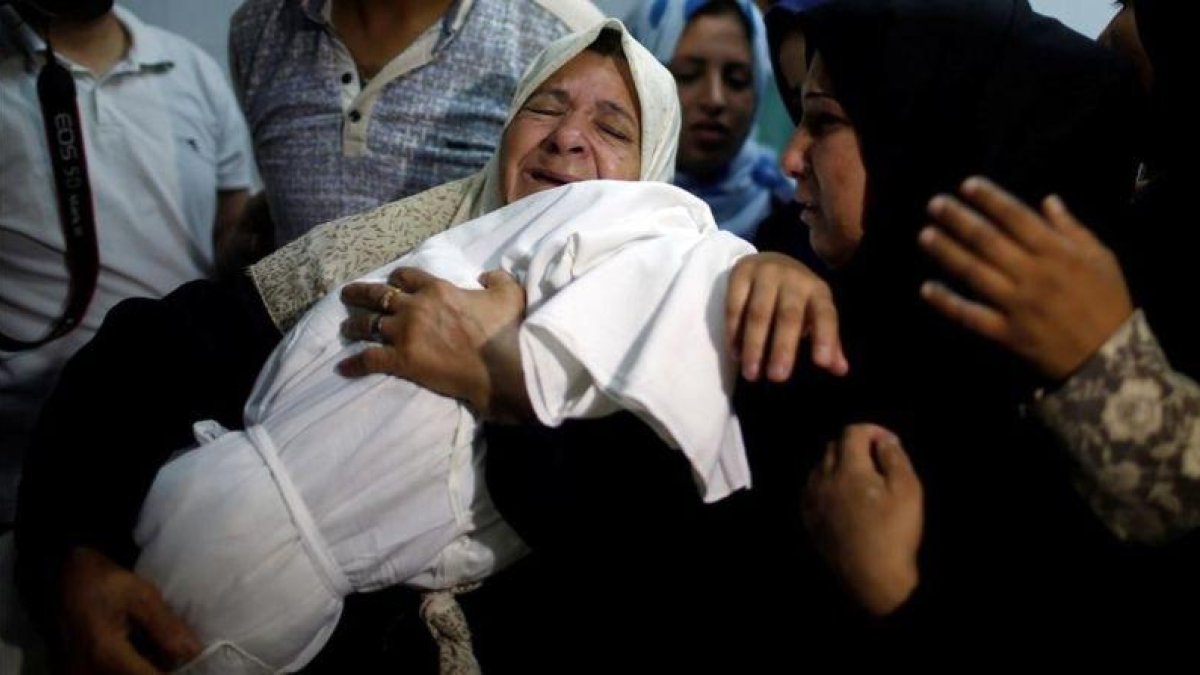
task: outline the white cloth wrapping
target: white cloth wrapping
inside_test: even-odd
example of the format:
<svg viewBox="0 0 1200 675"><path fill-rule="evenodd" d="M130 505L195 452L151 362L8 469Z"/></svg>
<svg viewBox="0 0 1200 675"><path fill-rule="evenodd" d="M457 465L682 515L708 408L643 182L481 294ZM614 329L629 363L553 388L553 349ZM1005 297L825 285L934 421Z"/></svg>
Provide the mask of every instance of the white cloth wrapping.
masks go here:
<svg viewBox="0 0 1200 675"><path fill-rule="evenodd" d="M142 552L136 571L158 584L170 605L206 644L227 640L274 668L289 671L303 667L320 649L336 624L345 594L397 584L436 589L478 580L519 558L525 547L494 509L482 480L483 447L476 420L463 404L385 374L350 380L335 373L335 364L364 347L339 338L339 325L349 314L334 292L304 317L273 353L246 408L246 432L229 432L176 458L158 473L134 534ZM417 266L465 287L476 287L480 272L500 266L521 280L527 293L527 316L519 336L527 387L540 420L552 426L569 417L596 417L624 407L633 410L690 459L704 499L714 500L750 483L741 436L730 402L736 365L722 353L723 308L728 270L737 258L754 250L735 236L717 231L706 205L678 188L657 183L590 181L539 193L436 236L410 254L366 277L382 281L396 266Z"/></svg>

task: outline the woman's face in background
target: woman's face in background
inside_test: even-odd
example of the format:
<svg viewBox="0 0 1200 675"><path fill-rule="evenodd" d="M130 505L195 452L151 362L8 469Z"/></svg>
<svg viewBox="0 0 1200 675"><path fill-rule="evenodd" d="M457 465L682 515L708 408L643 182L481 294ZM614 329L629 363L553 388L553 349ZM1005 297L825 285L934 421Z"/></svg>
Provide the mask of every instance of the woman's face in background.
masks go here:
<svg viewBox="0 0 1200 675"><path fill-rule="evenodd" d="M809 70L805 73L805 43L800 33L794 33L781 44L780 62L788 110L802 110L801 120L780 158L783 169L797 181L796 198L801 207L801 220L809 229L809 240L814 251L830 268L842 267L852 259L862 241L867 177L857 132L834 94L828 71L819 53L815 55Z"/></svg>
<svg viewBox="0 0 1200 675"><path fill-rule="evenodd" d="M744 142L752 124L756 102L752 50L747 30L741 18L730 14L696 16L685 28L669 66L676 80L682 113L682 122L677 157L677 169L700 178L716 174L731 162Z"/></svg>

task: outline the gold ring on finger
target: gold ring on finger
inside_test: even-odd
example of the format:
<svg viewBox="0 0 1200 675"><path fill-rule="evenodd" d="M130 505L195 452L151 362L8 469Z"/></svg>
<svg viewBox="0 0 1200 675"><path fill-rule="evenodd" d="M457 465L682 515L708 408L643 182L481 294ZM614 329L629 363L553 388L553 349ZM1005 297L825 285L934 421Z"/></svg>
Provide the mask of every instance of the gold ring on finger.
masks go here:
<svg viewBox="0 0 1200 675"><path fill-rule="evenodd" d="M394 299L400 292L397 288L390 286L381 299L381 308L384 313L392 313L391 307Z"/></svg>

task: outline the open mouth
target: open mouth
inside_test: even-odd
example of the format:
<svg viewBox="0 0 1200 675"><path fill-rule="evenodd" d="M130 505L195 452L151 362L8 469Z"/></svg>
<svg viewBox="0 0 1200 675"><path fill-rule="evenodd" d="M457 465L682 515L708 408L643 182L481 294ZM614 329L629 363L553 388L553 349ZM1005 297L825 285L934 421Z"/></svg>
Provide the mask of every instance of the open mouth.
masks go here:
<svg viewBox="0 0 1200 675"><path fill-rule="evenodd" d="M812 227L814 223L818 218L819 214L816 202L811 202L797 200L797 204L799 213L799 219L807 226Z"/></svg>
<svg viewBox="0 0 1200 675"><path fill-rule="evenodd" d="M557 173L541 169L532 169L527 172L530 178L534 181L550 185L555 187L578 181L579 179L572 176Z"/></svg>

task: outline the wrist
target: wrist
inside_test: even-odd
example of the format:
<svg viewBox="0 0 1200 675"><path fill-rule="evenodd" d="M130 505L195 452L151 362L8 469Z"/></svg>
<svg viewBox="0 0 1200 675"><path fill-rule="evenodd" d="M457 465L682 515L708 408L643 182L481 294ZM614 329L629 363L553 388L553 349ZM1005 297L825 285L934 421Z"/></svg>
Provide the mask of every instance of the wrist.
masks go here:
<svg viewBox="0 0 1200 675"><path fill-rule="evenodd" d="M520 423L533 419L535 415L525 385L524 372L519 343L519 324L512 324L500 330L483 348L484 378L486 382L484 417L490 421L508 423Z"/></svg>
<svg viewBox="0 0 1200 675"><path fill-rule="evenodd" d="M919 584L919 572L915 559L898 564L883 566L866 572L862 583L856 588L856 594L861 605L872 615L881 617L892 613L907 601Z"/></svg>
<svg viewBox="0 0 1200 675"><path fill-rule="evenodd" d="M1042 371L1053 383L1060 383L1069 379L1084 368L1099 352L1125 332L1136 316L1135 308L1129 306L1126 311L1114 314L1113 318L1103 326L1098 326L1092 335L1085 337L1080 337L1070 357L1054 364L1048 363L1042 367Z"/></svg>

